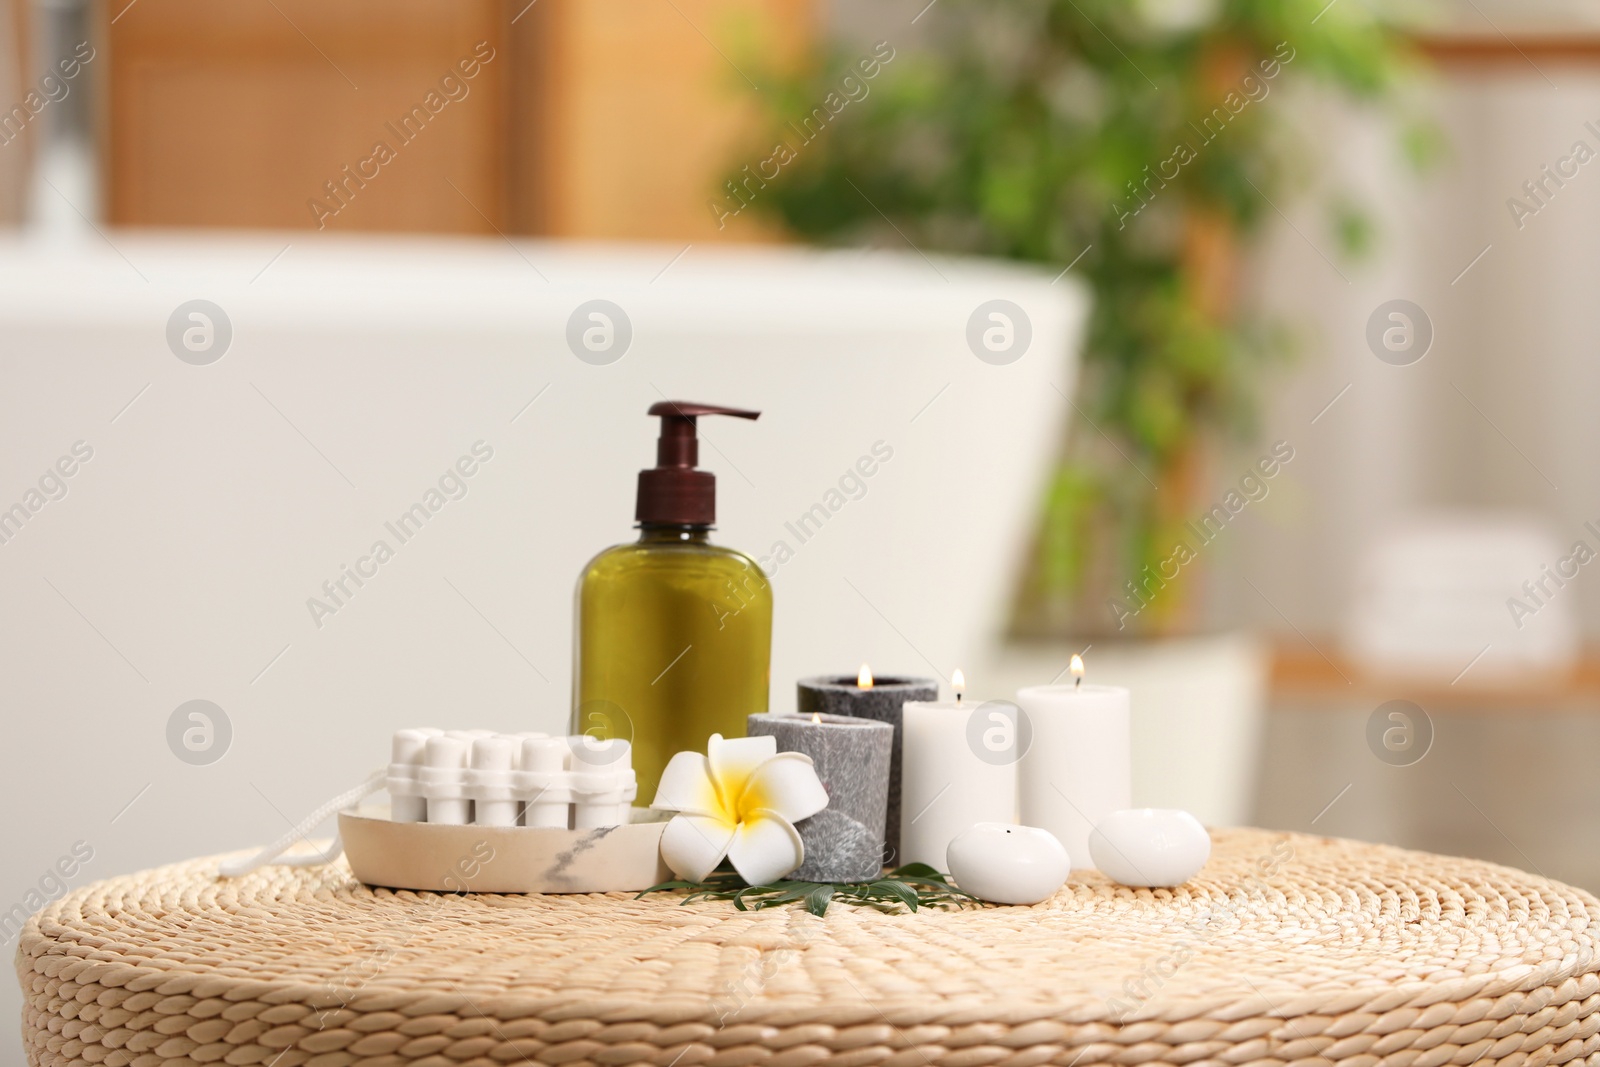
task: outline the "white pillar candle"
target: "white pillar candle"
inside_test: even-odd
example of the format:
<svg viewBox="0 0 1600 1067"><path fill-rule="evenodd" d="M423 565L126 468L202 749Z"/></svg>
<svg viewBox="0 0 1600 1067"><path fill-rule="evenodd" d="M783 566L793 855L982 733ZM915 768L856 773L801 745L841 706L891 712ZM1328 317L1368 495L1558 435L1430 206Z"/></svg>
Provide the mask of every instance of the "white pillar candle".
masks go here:
<svg viewBox="0 0 1600 1067"><path fill-rule="evenodd" d="M901 843L897 864L921 862L946 871L949 841L979 822L1015 823L1017 819L1017 782L1014 744L1009 751L995 739L1016 738L1014 709L1008 704L957 702L907 702L903 705Z"/></svg>
<svg viewBox="0 0 1600 1067"><path fill-rule="evenodd" d="M1088 840L1096 825L1110 813L1131 808L1131 718L1129 690L1121 687L1081 684L1081 680L1068 684L1028 687L1017 691L1017 703L1027 717L1031 741L1018 766L1021 823L1049 830L1062 842L1075 869L1093 869ZM1081 661L1074 657L1075 674L1082 671Z"/></svg>
<svg viewBox="0 0 1600 1067"><path fill-rule="evenodd" d="M474 738L471 745L470 767L476 771L499 772L493 776L509 795L511 777L518 746L515 740L509 737L488 736ZM518 800L508 799L476 800L474 807L474 823L485 826L516 826L519 805Z"/></svg>

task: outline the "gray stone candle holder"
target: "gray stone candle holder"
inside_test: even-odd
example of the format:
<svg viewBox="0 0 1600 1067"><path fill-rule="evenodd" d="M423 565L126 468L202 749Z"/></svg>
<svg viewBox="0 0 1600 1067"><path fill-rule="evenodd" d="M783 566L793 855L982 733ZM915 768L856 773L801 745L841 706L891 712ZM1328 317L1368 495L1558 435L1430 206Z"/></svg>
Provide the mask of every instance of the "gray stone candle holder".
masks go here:
<svg viewBox="0 0 1600 1067"><path fill-rule="evenodd" d="M910 677L885 677L877 679L871 687L859 687L856 676L818 676L798 681L798 710L803 716L815 713L849 716L889 723L894 729L888 787L884 866L898 866L901 822L902 742L903 737L902 706L906 701L934 701L938 699L938 682L934 679Z"/></svg>
<svg viewBox="0 0 1600 1067"><path fill-rule="evenodd" d="M798 752L810 756L829 797L828 808L795 824L804 846L804 863L788 878L818 882L859 882L876 880L882 872L887 794L894 731L889 724L848 716L762 713L747 716L747 735L776 737L778 751Z"/></svg>

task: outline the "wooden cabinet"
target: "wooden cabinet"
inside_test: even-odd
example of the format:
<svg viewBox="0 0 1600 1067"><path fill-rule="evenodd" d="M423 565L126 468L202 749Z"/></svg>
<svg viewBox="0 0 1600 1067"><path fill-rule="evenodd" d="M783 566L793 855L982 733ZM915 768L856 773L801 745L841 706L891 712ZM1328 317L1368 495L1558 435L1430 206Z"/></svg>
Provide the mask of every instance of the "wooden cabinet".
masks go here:
<svg viewBox="0 0 1600 1067"><path fill-rule="evenodd" d="M639 237L688 240L749 239L772 235L751 215L719 229L709 203L723 196L722 177L746 161L735 157L755 131L764 69L780 69L799 60L810 46L813 32L810 0L540 0L524 16L542 61L527 65L529 81L518 87L532 114L526 125L539 133L525 144L538 155L524 171L537 186L521 199L538 213L526 223L530 230L562 236Z"/></svg>
<svg viewBox="0 0 1600 1067"><path fill-rule="evenodd" d="M112 223L161 226L224 226L486 232L506 219L507 65L497 0L140 0L107 21L109 76L105 149L107 210Z"/></svg>
<svg viewBox="0 0 1600 1067"><path fill-rule="evenodd" d="M504 232L694 240L759 234L752 224L719 230L707 205L755 115L756 90L741 72L735 53L760 44L763 62L793 60L810 40L808 0L408 0L108 0L100 22L107 42L103 147L105 202L113 224L485 233Z"/></svg>

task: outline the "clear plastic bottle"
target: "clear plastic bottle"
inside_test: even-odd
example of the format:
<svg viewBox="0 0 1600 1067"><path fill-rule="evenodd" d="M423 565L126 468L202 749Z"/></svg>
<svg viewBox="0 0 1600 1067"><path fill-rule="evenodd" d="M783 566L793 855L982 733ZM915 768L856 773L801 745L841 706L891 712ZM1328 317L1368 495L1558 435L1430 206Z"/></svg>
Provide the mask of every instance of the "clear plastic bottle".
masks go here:
<svg viewBox="0 0 1600 1067"><path fill-rule="evenodd" d="M663 418L657 467L640 473L638 502L639 540L607 549L589 562L579 579L575 602L573 733L630 739L639 786L637 805L649 805L667 761L678 751L704 751L709 735L744 736L747 715L768 710L773 591L758 564L741 552L712 544L709 537L715 517L714 475L694 468L697 461L696 417L710 413L755 418L757 413L670 400L653 406L649 413Z"/></svg>

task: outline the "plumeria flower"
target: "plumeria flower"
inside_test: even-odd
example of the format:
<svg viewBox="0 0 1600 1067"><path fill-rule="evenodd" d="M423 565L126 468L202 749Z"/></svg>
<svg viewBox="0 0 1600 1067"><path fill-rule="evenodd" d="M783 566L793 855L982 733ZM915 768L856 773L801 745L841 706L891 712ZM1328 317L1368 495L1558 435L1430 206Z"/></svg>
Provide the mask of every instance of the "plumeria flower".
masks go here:
<svg viewBox="0 0 1600 1067"><path fill-rule="evenodd" d="M661 839L662 858L681 879L702 882L726 856L748 885L765 885L797 869L804 861L804 848L794 823L826 808L829 799L808 755L778 751L775 736L726 739L714 733L709 740L706 755L688 751L675 754L665 769L652 807L679 813L668 822Z"/></svg>

